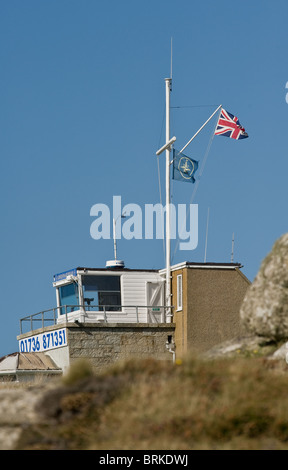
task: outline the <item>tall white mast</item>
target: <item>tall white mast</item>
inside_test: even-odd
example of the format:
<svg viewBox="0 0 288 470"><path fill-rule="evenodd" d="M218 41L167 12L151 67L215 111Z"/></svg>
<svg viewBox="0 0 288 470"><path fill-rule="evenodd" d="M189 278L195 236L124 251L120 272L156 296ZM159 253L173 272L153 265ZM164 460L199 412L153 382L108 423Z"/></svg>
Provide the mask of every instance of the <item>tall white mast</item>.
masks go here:
<svg viewBox="0 0 288 470"><path fill-rule="evenodd" d="M171 278L170 280L171 272L171 261L170 220L170 152L171 148L168 144L170 140L170 94L171 90L172 78L165 78L166 90L166 146L167 144L166 153L166 292L167 322L171 322Z"/></svg>
<svg viewBox="0 0 288 470"><path fill-rule="evenodd" d="M176 141L176 137L170 138L170 95L172 88L172 39L171 41L171 78L165 78L166 100L166 142L164 146L156 152L156 155L160 155L165 149L166 155L166 308L166 321L170 323L172 315L171 312L171 254L170 213L170 162L171 164L170 154L173 143ZM199 133L203 129L222 106L221 104L207 120L183 148L180 152L181 154L194 139Z"/></svg>

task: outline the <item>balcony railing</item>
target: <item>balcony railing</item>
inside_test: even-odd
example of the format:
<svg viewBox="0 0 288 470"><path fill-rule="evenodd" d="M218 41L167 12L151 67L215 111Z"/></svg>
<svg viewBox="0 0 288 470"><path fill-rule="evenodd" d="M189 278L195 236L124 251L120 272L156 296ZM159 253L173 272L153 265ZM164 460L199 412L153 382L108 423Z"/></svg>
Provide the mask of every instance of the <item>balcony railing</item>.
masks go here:
<svg viewBox="0 0 288 470"><path fill-rule="evenodd" d="M87 323L95 321L101 321L108 324L112 319L114 323L128 322L137 323L145 316L146 321L141 321L144 323L154 322L155 323L164 323L168 317L172 317L172 311L173 307L159 306L123 306L107 305L103 306L95 305L66 305L64 306L56 307L27 316L20 319L20 335L36 329L51 326L65 322L75 323L81 317L81 323ZM117 318L115 322L115 317Z"/></svg>

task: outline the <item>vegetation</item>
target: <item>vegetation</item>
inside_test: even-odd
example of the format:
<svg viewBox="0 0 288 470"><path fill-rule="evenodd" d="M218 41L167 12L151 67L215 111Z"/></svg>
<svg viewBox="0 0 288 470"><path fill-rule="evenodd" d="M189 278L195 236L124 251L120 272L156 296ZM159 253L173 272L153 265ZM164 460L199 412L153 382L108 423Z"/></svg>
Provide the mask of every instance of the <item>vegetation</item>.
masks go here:
<svg viewBox="0 0 288 470"><path fill-rule="evenodd" d="M278 362L258 357L203 360L192 356L174 364L152 360L133 360L115 365L100 375L93 374L88 366L82 363L74 365L64 383L49 390L39 405L39 411L42 417L42 424L30 426L21 434L17 449L56 449L145 450L260 449L288 449L288 367L284 360Z"/></svg>

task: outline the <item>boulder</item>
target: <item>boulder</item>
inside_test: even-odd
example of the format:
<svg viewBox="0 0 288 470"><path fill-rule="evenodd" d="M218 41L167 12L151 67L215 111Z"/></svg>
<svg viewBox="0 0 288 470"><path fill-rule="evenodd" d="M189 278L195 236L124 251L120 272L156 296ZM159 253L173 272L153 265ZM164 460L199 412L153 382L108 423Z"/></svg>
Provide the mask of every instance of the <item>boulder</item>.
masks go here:
<svg viewBox="0 0 288 470"><path fill-rule="evenodd" d="M247 333L259 336L268 341L278 341L288 338L288 233L279 238L275 243L271 251L262 262L260 269L254 280L248 289L240 310L240 317L242 326Z"/></svg>

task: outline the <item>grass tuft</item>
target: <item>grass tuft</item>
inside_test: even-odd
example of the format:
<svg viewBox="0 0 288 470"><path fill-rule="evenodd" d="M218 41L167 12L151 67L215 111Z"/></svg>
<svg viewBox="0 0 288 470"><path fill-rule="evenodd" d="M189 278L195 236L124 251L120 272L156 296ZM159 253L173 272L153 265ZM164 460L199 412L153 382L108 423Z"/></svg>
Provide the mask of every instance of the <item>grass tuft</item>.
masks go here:
<svg viewBox="0 0 288 470"><path fill-rule="evenodd" d="M205 360L194 357L187 357L175 364L152 360L131 360L114 365L100 375L87 375L81 378L64 385L43 399L41 406L44 425L35 425L25 430L18 444L19 449L41 448L58 449L140 450L235 449L288 449L288 370L285 361L279 363L255 357L246 358Z"/></svg>

